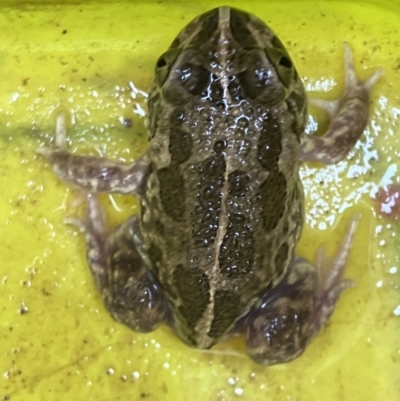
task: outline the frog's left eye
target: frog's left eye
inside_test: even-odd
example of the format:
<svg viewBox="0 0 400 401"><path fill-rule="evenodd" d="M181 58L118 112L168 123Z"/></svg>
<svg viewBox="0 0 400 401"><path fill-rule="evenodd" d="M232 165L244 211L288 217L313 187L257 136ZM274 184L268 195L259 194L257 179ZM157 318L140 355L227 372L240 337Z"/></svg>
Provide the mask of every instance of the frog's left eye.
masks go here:
<svg viewBox="0 0 400 401"><path fill-rule="evenodd" d="M210 83L211 75L209 71L201 66L197 65L188 62L182 64L176 70L177 75L181 83L191 94L195 95L199 95L204 92Z"/></svg>
<svg viewBox="0 0 400 401"><path fill-rule="evenodd" d="M277 71L279 77L283 84L287 87L289 87L293 80L294 72L294 67L292 62L289 56L286 51L283 47L279 48L266 48L265 51L269 59L274 65Z"/></svg>
<svg viewBox="0 0 400 401"><path fill-rule="evenodd" d="M169 75L172 64L175 62L181 52L181 49L171 49L162 55L158 60L156 64L156 70L155 72L157 84L161 87L164 83Z"/></svg>

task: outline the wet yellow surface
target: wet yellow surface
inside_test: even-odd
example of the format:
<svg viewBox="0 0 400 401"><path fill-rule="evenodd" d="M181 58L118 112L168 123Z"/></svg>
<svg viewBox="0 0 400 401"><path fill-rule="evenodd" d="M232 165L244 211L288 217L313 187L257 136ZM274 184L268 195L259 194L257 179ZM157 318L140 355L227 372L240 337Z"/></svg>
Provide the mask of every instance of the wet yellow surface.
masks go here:
<svg viewBox="0 0 400 401"><path fill-rule="evenodd" d="M298 252L312 260L318 246L325 243L330 254L338 247L350 217L359 210L363 216L346 273L358 285L344 293L330 323L300 358L289 364L267 368L256 365L245 356L242 339L231 340L206 352L189 349L165 327L146 335L135 333L113 321L104 308L86 265L83 240L75 229L62 223L67 216L82 214L82 209L73 205L75 194L55 178L46 161L34 152L40 146L49 145L53 137L56 110L68 111L71 148L81 153L104 154L111 159L133 161L146 149L147 139L142 110L146 103L140 92L133 96L128 82L145 91L149 89L155 62L183 26L196 15L218 5L214 2L147 2L108 4L37 6L21 3L0 9L0 295L0 400L177 400L308 400L374 400L397 401L400 397L400 371L399 222L377 216L373 210L375 192L388 183L399 183L399 138L400 2L387 0L390 10L381 5L323 1L280 2L226 2L256 14L270 24L287 47L308 89L325 98L337 97L342 87L343 75L341 43L346 40L353 46L358 74L365 78L377 67L383 67L386 73L374 90L371 105L371 121L363 137L347 160L334 167L303 166L302 173L307 199L307 223ZM134 198L103 197L113 225L138 210ZM311 109L310 130L325 126L324 115ZM127 129L122 123L124 119L132 119L133 126Z"/></svg>

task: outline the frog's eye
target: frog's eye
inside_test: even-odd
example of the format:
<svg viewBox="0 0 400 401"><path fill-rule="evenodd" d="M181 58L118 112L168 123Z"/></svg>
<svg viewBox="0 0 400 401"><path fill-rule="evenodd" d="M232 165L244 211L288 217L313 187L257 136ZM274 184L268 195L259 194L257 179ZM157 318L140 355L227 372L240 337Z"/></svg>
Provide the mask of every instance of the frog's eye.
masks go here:
<svg viewBox="0 0 400 401"><path fill-rule="evenodd" d="M283 47L271 48L266 48L265 51L269 59L273 64L276 68L279 77L283 84L287 87L289 87L293 80L294 72L294 67L292 62L289 56L286 51Z"/></svg>
<svg viewBox="0 0 400 401"><path fill-rule="evenodd" d="M179 81L191 94L195 95L199 95L205 91L210 84L211 76L210 72L206 69L201 66L186 62L179 66L176 70L177 77Z"/></svg>
<svg viewBox="0 0 400 401"><path fill-rule="evenodd" d="M156 68L155 72L157 84L161 87L164 83L168 76L172 65L176 60L181 52L181 49L171 49L163 54L158 60L156 64Z"/></svg>
<svg viewBox="0 0 400 401"><path fill-rule="evenodd" d="M256 52L249 53L246 62L250 67L238 75L242 87L247 96L254 98L260 95L266 90L272 87L272 85L276 79L276 75L267 63L263 54L258 51Z"/></svg>

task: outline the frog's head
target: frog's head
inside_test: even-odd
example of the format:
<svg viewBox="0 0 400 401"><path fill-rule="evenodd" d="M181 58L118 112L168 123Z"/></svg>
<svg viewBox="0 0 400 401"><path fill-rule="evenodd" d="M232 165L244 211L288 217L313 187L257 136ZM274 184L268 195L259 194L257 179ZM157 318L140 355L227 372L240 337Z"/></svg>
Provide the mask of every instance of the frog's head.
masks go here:
<svg viewBox="0 0 400 401"><path fill-rule="evenodd" d="M202 99L213 104L221 103L227 106L238 103L242 99L271 106L286 100L290 109L294 109L301 116L306 115L305 93L304 88L291 59L282 43L267 25L251 14L229 7L219 7L201 15L188 24L175 39L166 53L159 58L156 67L156 85L169 103L184 104Z"/></svg>

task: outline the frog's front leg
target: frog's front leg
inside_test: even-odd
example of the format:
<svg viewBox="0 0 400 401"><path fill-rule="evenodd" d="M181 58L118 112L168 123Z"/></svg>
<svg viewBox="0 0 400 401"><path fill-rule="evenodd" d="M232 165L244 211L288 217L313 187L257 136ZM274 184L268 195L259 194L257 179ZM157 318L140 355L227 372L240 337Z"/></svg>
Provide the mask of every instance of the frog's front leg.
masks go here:
<svg viewBox="0 0 400 401"><path fill-rule="evenodd" d="M85 236L87 257L88 263L98 288L102 295L105 305L115 319L125 324L135 331L146 332L153 330L166 319L167 304L158 285L150 272L151 263L141 250L142 245L139 222L137 216L133 216L119 226L107 237L106 218L103 209L94 195L89 194L87 198L87 210L85 220L81 221L71 217L67 222L78 226Z"/></svg>
<svg viewBox="0 0 400 401"><path fill-rule="evenodd" d="M326 324L333 312L336 303L342 291L352 285L351 281L343 279L344 270L353 239L359 220L359 216L355 216L351 222L341 246L330 266L329 271L324 271L323 266L325 257L321 248L317 254L317 260L316 267L306 260L301 258L295 258L290 265L288 273L280 284L266 295L260 306L251 311L246 321L246 337L248 355L258 363L265 365L271 365L290 361L299 356L310 342Z"/></svg>
<svg viewBox="0 0 400 401"><path fill-rule="evenodd" d="M343 94L340 99L330 101L315 99L309 101L316 106L325 110L330 117L331 121L330 125L326 133L320 137L306 134L302 136L299 158L300 162L314 161L326 164L334 164L344 159L349 152L353 147L362 134L368 122L370 92L373 86L383 74L382 70L377 71L364 82L358 81L354 70L352 50L349 45L345 43L344 48L345 82L345 89Z"/></svg>
<svg viewBox="0 0 400 401"><path fill-rule="evenodd" d="M60 114L57 118L56 126L55 149L39 148L37 152L47 157L54 171L58 177L69 185L78 189L82 189L88 192L95 193L101 192L106 193L132 194L137 192L142 182L148 167L148 159L146 154L138 160L131 164L115 163L99 157L76 155L68 152L66 145L67 140L65 114Z"/></svg>

